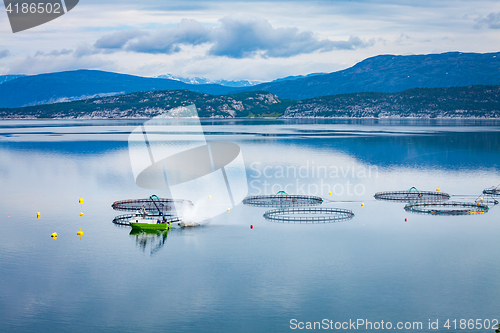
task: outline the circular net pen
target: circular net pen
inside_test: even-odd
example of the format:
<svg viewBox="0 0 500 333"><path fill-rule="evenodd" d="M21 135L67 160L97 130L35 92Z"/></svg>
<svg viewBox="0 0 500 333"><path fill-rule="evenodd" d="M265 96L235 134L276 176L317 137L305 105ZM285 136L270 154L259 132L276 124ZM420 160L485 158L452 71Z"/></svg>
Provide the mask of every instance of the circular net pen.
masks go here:
<svg viewBox="0 0 500 333"><path fill-rule="evenodd" d="M349 220L355 217L351 210L336 208L287 208L285 209L276 209L268 211L263 215L266 219L274 222L285 223L307 223L311 224L318 223L331 223Z"/></svg>
<svg viewBox="0 0 500 333"><path fill-rule="evenodd" d="M152 213L162 213L166 214L174 209L174 204L182 202L192 204L191 202L184 200L178 200L162 198L158 198L157 196L152 196L147 199L134 199L115 201L112 205L112 209L120 211L135 211L143 209L147 212Z"/></svg>
<svg viewBox="0 0 500 333"><path fill-rule="evenodd" d="M397 191L379 192L374 195L375 199L380 200L399 202L436 202L448 200L450 199L450 195L446 193L442 192L424 191L413 191Z"/></svg>
<svg viewBox="0 0 500 333"><path fill-rule="evenodd" d="M323 204L323 200L321 197L301 195L282 195L278 194L276 195L250 196L245 198L242 202L246 205L261 207L284 207L307 206L314 206Z"/></svg>
<svg viewBox="0 0 500 333"><path fill-rule="evenodd" d="M486 189L483 190L483 194L485 195L494 196L500 196L500 184L499 186Z"/></svg>
<svg viewBox="0 0 500 333"><path fill-rule="evenodd" d="M434 215L450 215L448 216L466 215L483 214L488 212L489 208L487 205L478 203L454 202L442 202L440 203L423 203L409 204L404 207L405 210L409 212L416 213Z"/></svg>
<svg viewBox="0 0 500 333"><path fill-rule="evenodd" d="M115 224L120 225L124 225L128 226L130 225L129 223L130 219L136 215L137 214L123 214L125 215L120 215L115 217L112 222ZM171 216L170 217L166 217L166 222L176 223L177 222L181 222L182 220L180 218Z"/></svg>

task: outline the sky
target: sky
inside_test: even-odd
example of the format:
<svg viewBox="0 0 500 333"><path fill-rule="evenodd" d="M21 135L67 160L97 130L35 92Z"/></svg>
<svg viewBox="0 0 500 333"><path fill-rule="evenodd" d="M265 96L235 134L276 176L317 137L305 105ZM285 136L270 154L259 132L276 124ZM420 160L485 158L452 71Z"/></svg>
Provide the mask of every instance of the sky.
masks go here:
<svg viewBox="0 0 500 333"><path fill-rule="evenodd" d="M94 69L152 77L167 74L185 77L203 77L214 80L222 79L233 80L245 79L267 81L286 76L338 71L350 67L363 59L382 54L412 55L454 51L483 53L500 51L500 1L426 0L415 1L401 0L383 1L367 0L279 1L173 0L169 1L133 0L81 0L75 8L61 17L40 26L13 34L4 7L0 7L0 74L34 74L81 69Z"/></svg>

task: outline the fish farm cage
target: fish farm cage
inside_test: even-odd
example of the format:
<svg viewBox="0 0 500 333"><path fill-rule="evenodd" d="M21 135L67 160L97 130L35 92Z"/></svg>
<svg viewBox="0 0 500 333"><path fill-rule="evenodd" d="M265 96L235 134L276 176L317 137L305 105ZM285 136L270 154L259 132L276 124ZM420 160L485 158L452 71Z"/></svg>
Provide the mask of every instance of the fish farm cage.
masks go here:
<svg viewBox="0 0 500 333"><path fill-rule="evenodd" d="M450 195L446 193L442 192L434 191L418 191L414 186L410 190L406 191L397 191L379 192L374 195L375 199L380 200L392 201L401 202L425 202L430 201L432 202L450 200Z"/></svg>
<svg viewBox="0 0 500 333"><path fill-rule="evenodd" d="M155 195L153 195L146 199L134 199L115 201L112 205L112 209L120 211L135 211L143 209L147 212L152 213L168 213L174 209L174 204L182 202L192 204L190 201L182 200L177 200L164 198L160 198Z"/></svg>
<svg viewBox="0 0 500 333"><path fill-rule="evenodd" d="M289 195L283 192L278 192L278 194L274 195L251 196L247 197L243 200L243 204L248 205L260 207L283 207L306 206L310 206L321 205L323 202L323 198L315 196L299 195Z"/></svg>
<svg viewBox="0 0 500 333"><path fill-rule="evenodd" d="M499 186L488 188L489 189L484 189L483 192L484 195L495 196L500 196L500 185L497 185Z"/></svg>
<svg viewBox="0 0 500 333"><path fill-rule="evenodd" d="M115 224L119 225L123 225L130 226L129 222L131 218L135 216L135 214L123 214L125 215L120 215L115 217L112 222ZM183 220L178 217L174 216L165 216L166 220L165 222L175 223L180 222Z"/></svg>
<svg viewBox="0 0 500 333"><path fill-rule="evenodd" d="M464 215L483 214L488 212L489 208L487 205L479 203L455 202L441 202L439 203L422 203L408 204L404 207L405 211L416 213L435 215L450 215L454 216L459 215Z"/></svg>
<svg viewBox="0 0 500 333"><path fill-rule="evenodd" d="M276 209L268 211L263 215L266 219L274 222L287 223L331 223L349 220L355 217L351 210L336 208L287 208L285 209Z"/></svg>

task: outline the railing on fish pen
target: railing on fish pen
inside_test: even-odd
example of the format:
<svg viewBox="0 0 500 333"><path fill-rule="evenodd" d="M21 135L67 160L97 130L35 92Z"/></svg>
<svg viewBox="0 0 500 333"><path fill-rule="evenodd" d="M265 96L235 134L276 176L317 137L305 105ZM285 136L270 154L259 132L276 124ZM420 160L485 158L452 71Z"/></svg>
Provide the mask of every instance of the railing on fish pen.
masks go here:
<svg viewBox="0 0 500 333"><path fill-rule="evenodd" d="M278 195L273 195L251 196L247 197L243 200L243 204L248 205L262 207L282 207L305 206L312 206L319 205L323 203L323 198L315 196L299 195L284 195L276 194Z"/></svg>
<svg viewBox="0 0 500 333"><path fill-rule="evenodd" d="M130 225L129 222L132 217L136 216L136 214L124 214L115 217L112 222L115 224L120 225ZM175 223L178 222L182 222L182 219L178 217L174 216L167 216L164 218L166 218L165 222Z"/></svg>
<svg viewBox="0 0 500 333"><path fill-rule="evenodd" d="M483 214L488 212L489 208L487 205L479 203L461 202L436 202L434 203L422 203L408 204L403 208L407 211L414 213L426 214L435 215L462 215Z"/></svg>
<svg viewBox="0 0 500 333"><path fill-rule="evenodd" d="M276 209L268 211L264 214L264 218L273 221L284 223L330 223L352 219L354 216L352 210L336 208L288 208L284 209ZM309 214L313 215L320 214L324 216L295 216L298 215L304 215Z"/></svg>
<svg viewBox="0 0 500 333"><path fill-rule="evenodd" d="M450 195L446 193L442 192L426 191L388 191L386 192L379 192L374 195L375 199L380 200L392 201L403 202L421 202L432 201L430 202L450 200Z"/></svg>

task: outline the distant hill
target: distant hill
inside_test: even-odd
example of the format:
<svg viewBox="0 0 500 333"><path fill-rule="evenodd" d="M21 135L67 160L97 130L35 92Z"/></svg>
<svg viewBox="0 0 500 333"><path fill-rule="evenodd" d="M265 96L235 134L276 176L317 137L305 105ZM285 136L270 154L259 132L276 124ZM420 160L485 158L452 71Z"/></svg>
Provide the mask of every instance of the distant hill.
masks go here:
<svg viewBox="0 0 500 333"><path fill-rule="evenodd" d="M373 117L377 118L394 117L438 118L500 118L500 86L473 86L469 87L435 88L419 88L393 93L356 93L321 97L300 101L283 99L269 92L246 92L217 96L184 90L137 92L125 95L104 97L71 102L42 105L13 109L0 109L0 118L79 118L83 119L94 118L98 119L141 118L150 118L164 113L171 108L193 104L197 106L200 117L219 118L263 117L288 117L292 118L313 117Z"/></svg>
<svg viewBox="0 0 500 333"><path fill-rule="evenodd" d="M231 92L235 89L214 84L204 85L191 85L174 80L151 78L93 70L78 70L72 71L26 76L14 79L0 84L0 108L10 108L69 101L101 96L107 96L142 91L187 89L191 91L214 94L226 94Z"/></svg>
<svg viewBox="0 0 500 333"><path fill-rule="evenodd" d="M277 117L283 114L285 110L293 101L280 99L268 92L246 92L234 94L217 96L183 90L176 90L172 91L156 91L131 93L126 95L114 96L62 103L42 105L13 109L0 109L0 118L149 118L166 112L171 108L193 104L197 105L199 117L227 118L261 116Z"/></svg>
<svg viewBox="0 0 500 333"><path fill-rule="evenodd" d="M298 79L310 77L315 76L328 74L326 73L313 73L305 75L289 76L285 77L276 79L270 82L280 82L285 81Z"/></svg>
<svg viewBox="0 0 500 333"><path fill-rule="evenodd" d="M333 95L361 92L396 92L414 88L435 87L448 87L482 85L500 85L500 53L490 53L486 54L451 52L450 53L406 56L382 55L369 58L347 69L333 73L260 84L245 90L261 90L271 92L282 98L301 100L320 96Z"/></svg>
<svg viewBox="0 0 500 333"><path fill-rule="evenodd" d="M204 84L218 84L223 86L232 87L248 87L253 86L262 82L263 81L247 80L212 80L201 77L195 77L187 78L176 76L169 74L156 76L156 78L168 79L175 80L190 84L197 84L195 85Z"/></svg>
<svg viewBox="0 0 500 333"><path fill-rule="evenodd" d="M381 118L392 117L439 118L467 118L471 117L490 118L500 118L500 86L471 86L469 87L434 88L417 88L395 93L358 93L320 97L299 101L293 104L286 109L283 116L292 118L315 117L352 117L356 118L369 117Z"/></svg>
<svg viewBox="0 0 500 333"><path fill-rule="evenodd" d="M20 77L24 77L26 75L0 75L0 84L11 80L16 79Z"/></svg>

